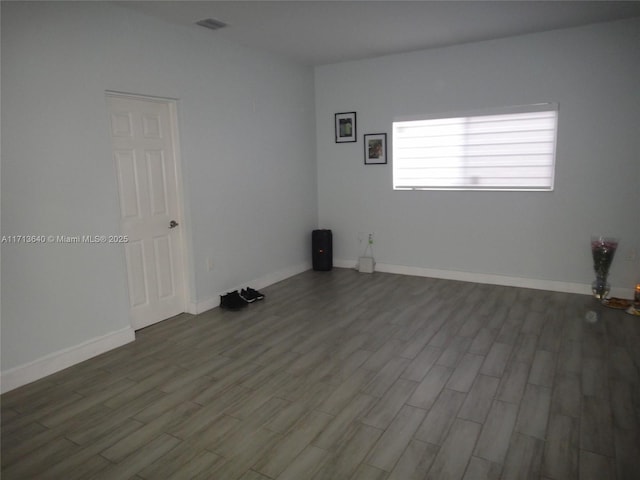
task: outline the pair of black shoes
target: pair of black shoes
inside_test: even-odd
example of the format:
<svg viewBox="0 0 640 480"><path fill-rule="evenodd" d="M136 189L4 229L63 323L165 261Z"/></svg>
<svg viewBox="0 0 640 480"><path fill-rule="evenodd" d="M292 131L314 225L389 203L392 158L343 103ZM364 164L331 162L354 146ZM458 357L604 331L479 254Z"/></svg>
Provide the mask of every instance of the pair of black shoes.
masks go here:
<svg viewBox="0 0 640 480"><path fill-rule="evenodd" d="M258 300L262 300L265 298L263 294L249 287L238 292L237 290L221 296L220 307L231 310L238 310L245 307L250 303L252 303Z"/></svg>

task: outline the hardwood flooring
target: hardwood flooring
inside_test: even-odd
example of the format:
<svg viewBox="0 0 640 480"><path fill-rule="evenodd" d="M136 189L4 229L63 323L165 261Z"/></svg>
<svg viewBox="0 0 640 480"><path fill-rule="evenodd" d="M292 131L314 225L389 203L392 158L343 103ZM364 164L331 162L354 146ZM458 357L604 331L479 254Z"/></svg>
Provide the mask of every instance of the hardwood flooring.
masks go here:
<svg viewBox="0 0 640 480"><path fill-rule="evenodd" d="M640 319L603 307L586 296L378 273L370 275L342 268L328 272L306 272L264 289L267 298L237 313L217 309L195 316L184 314L137 332L135 342L2 395L2 479L78 479L365 480L462 479L619 480L640 478ZM596 324L584 321L587 309L597 309L600 317Z"/></svg>

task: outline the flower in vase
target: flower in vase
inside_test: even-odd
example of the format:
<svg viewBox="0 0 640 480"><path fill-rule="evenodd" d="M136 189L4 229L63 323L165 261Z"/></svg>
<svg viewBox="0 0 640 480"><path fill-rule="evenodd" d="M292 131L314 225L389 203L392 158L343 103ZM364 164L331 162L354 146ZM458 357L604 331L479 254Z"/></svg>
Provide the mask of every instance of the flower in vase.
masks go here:
<svg viewBox="0 0 640 480"><path fill-rule="evenodd" d="M594 264L594 269L596 273L597 277L606 278L607 276L618 245L618 240L604 237L593 237L591 243L591 247Z"/></svg>

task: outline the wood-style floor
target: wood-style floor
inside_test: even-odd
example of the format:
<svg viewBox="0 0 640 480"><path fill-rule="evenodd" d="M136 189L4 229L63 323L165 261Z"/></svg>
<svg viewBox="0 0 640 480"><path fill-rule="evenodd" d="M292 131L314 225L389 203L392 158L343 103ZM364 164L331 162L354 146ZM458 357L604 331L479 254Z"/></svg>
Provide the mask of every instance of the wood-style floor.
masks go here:
<svg viewBox="0 0 640 480"><path fill-rule="evenodd" d="M586 296L378 273L364 275L352 270L336 269L330 272L306 272L265 289L266 299L237 313L216 309L197 316L182 315L138 332L137 341L2 396L2 479L105 479L336 480L489 479L640 479L640 319L601 306L599 322L586 323L584 314L595 302Z"/></svg>

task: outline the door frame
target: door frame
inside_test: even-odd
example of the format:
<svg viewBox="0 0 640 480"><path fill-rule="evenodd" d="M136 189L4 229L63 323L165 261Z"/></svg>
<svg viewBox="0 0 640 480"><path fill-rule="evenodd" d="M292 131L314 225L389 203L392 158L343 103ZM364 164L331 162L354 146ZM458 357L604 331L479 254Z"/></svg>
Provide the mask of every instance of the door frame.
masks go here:
<svg viewBox="0 0 640 480"><path fill-rule="evenodd" d="M177 286L182 290L183 298L183 311L189 313L195 313L192 307L191 294L193 290L191 256L191 243L187 240L191 237L187 233L187 227L189 223L186 216L184 189L184 182L182 174L182 163L178 121L178 99L173 98L130 93L110 90L105 90L105 100L111 97L146 101L166 104L169 110L174 160L175 164L177 207L181 219L179 233L182 246L183 280L182 285ZM127 274L124 244L121 250L125 268L124 272L127 289L129 288ZM114 179L117 194L118 190L117 181L117 173L114 169ZM129 314L129 323L133 329L133 318Z"/></svg>

